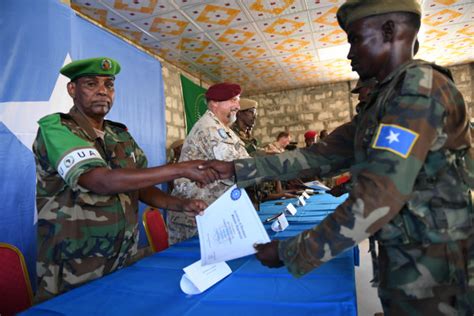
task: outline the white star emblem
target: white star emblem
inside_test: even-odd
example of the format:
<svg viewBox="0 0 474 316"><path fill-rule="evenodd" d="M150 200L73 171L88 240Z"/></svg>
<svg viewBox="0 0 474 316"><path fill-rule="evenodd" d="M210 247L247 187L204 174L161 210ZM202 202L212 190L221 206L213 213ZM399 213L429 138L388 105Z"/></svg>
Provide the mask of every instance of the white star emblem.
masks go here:
<svg viewBox="0 0 474 316"><path fill-rule="evenodd" d="M37 121L43 116L57 112L63 112L67 113L72 104L72 99L69 97L66 86L70 79L62 75L58 74L58 78L52 92L49 100L27 101L0 102L0 119L12 133L16 135L19 140L30 150L34 141L38 127ZM68 53L63 64L64 65L72 61Z"/></svg>
<svg viewBox="0 0 474 316"><path fill-rule="evenodd" d="M389 144L393 143L394 142L399 142L398 135L399 137L400 133L394 133L391 129L390 131L390 135L385 138L388 140L389 140Z"/></svg>

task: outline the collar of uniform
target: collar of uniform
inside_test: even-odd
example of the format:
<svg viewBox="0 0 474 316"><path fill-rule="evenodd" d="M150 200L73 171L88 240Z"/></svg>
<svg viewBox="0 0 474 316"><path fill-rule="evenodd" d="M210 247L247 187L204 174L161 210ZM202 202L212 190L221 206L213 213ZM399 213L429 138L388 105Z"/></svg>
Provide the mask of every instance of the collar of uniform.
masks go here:
<svg viewBox="0 0 474 316"><path fill-rule="evenodd" d="M92 126L84 115L84 114L80 112L76 106L73 106L70 110L69 114L73 119L85 132L90 140L94 141L95 139L100 138L97 134Z"/></svg>
<svg viewBox="0 0 474 316"><path fill-rule="evenodd" d="M386 84L392 80L400 74L400 73L405 71L406 69L419 62L419 60L410 60L402 64L395 69L378 84L377 83L376 87L380 87Z"/></svg>

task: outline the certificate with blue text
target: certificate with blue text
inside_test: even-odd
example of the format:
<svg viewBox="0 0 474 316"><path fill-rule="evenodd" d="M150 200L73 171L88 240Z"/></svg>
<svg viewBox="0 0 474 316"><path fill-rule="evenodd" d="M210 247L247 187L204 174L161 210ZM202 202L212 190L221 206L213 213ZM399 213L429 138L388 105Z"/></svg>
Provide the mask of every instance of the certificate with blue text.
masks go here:
<svg viewBox="0 0 474 316"><path fill-rule="evenodd" d="M246 256L256 252L253 246L256 243L267 243L271 241L253 205L244 189L239 189L235 184L209 206L201 216L196 216L200 242L201 258L202 265L206 265L234 259Z"/></svg>

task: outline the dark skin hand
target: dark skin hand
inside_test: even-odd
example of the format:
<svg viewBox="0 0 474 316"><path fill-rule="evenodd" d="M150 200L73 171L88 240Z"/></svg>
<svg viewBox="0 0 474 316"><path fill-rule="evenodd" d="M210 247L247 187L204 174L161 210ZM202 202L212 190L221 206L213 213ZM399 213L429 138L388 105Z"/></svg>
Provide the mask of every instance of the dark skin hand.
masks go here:
<svg viewBox="0 0 474 316"><path fill-rule="evenodd" d="M190 161L144 169L110 169L102 167L95 168L79 177L79 184L91 191L100 194L107 195L130 191L137 190L149 187L159 183L163 183L177 178L184 177L195 181L202 185L208 184L220 179L220 174L211 168L200 169L199 167L205 161Z"/></svg>
<svg viewBox="0 0 474 316"><path fill-rule="evenodd" d="M139 197L141 201L149 205L160 205L161 208L172 210L182 211L191 216L202 215L202 212L207 208L207 204L204 201L192 199L190 200L178 198L167 194L153 186L139 190Z"/></svg>
<svg viewBox="0 0 474 316"><path fill-rule="evenodd" d="M272 268L278 268L284 266L284 262L279 259L278 250L279 240L273 240L269 243L263 244L255 244L254 247L257 250L256 257L263 265Z"/></svg>
<svg viewBox="0 0 474 316"><path fill-rule="evenodd" d="M229 162L217 160L210 160L205 162L204 162L198 167L200 171L201 170L213 169L218 175L220 180L229 179L236 175L235 174L235 169L234 164L233 162Z"/></svg>

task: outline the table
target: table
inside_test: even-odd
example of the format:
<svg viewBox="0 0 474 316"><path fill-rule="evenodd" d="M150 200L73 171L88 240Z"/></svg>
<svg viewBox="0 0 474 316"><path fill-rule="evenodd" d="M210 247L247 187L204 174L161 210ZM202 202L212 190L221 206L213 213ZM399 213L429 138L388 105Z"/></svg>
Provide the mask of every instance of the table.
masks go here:
<svg viewBox="0 0 474 316"><path fill-rule="evenodd" d="M132 265L31 308L22 315L221 315L260 315L357 315L357 310L354 273L354 255L352 251L347 251L300 279L293 278L285 268L270 269L263 266L252 256L228 261L233 273L200 295L190 296L183 293L178 286L183 273L182 268L200 259L199 239L194 238L173 246L166 250L143 259ZM295 217L289 217L290 225L287 230L277 233L272 232L266 224L272 238L286 238L314 225L335 208L342 200L332 198L326 194L319 194L311 197L306 206L300 206ZM284 206L275 204L276 202L267 202L262 205L259 215L263 219L281 210ZM284 205L292 200L287 200Z"/></svg>

